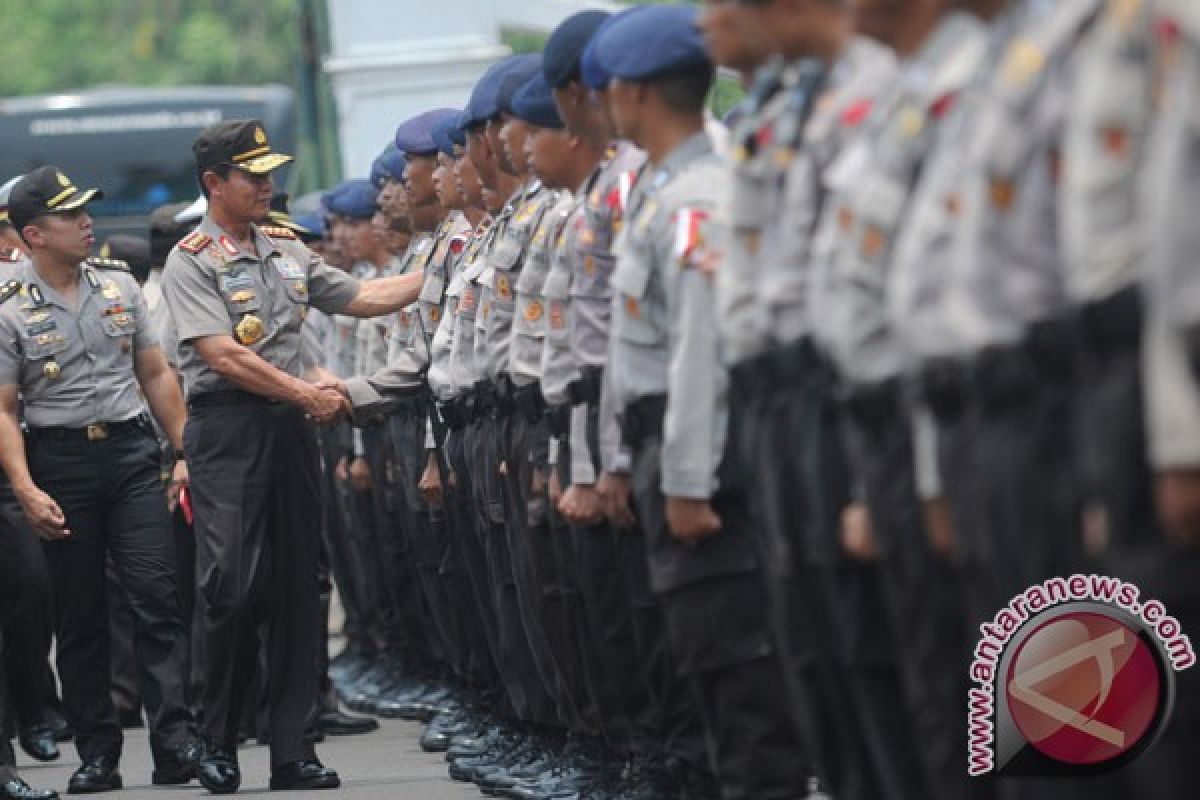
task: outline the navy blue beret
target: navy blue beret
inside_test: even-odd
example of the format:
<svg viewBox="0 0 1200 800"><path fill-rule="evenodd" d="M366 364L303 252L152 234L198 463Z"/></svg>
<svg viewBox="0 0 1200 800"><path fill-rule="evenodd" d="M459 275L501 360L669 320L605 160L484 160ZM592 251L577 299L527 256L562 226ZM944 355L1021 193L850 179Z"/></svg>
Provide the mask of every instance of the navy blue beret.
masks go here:
<svg viewBox="0 0 1200 800"><path fill-rule="evenodd" d="M447 116L436 125L433 132L433 137L439 151L449 156L453 156L455 142L451 133L457 128L461 112L455 111L455 113Z"/></svg>
<svg viewBox="0 0 1200 800"><path fill-rule="evenodd" d="M622 19L641 12L645 10L646 6L636 6L607 17L593 33L580 57L580 73L583 83L591 89L604 89L613 78L602 66L597 60L597 41L602 34Z"/></svg>
<svg viewBox="0 0 1200 800"><path fill-rule="evenodd" d="M453 126L448 130L448 134L453 144L465 147L466 142L465 123L465 111L456 118Z"/></svg>
<svg viewBox="0 0 1200 800"><path fill-rule="evenodd" d="M333 211L333 204L337 195L347 188L349 182L344 182L333 187L322 194L320 200L321 207L330 213L337 213Z"/></svg>
<svg viewBox="0 0 1200 800"><path fill-rule="evenodd" d="M333 213L352 219L368 219L375 214L377 203L378 191L368 180L353 180L348 181L335 191L330 201L329 210Z"/></svg>
<svg viewBox="0 0 1200 800"><path fill-rule="evenodd" d="M642 7L635 13L620 16L597 32L589 46L589 51L594 51L595 66L610 78L635 81L651 79L660 75L696 68L712 68L703 38L696 25L697 13L694 7L653 5Z"/></svg>
<svg viewBox="0 0 1200 800"><path fill-rule="evenodd" d="M313 238L323 238L326 234L327 227L325 214L317 212L309 212L294 216L292 219L295 224L310 232Z"/></svg>
<svg viewBox="0 0 1200 800"><path fill-rule="evenodd" d="M561 88L581 74L581 60L588 43L596 32L611 15L601 11L591 10L579 12L567 18L552 32L545 44L543 51L543 74L548 84L554 88Z"/></svg>
<svg viewBox="0 0 1200 800"><path fill-rule="evenodd" d="M557 111L550 86L540 71L532 76L517 92L512 103L512 113L517 118L537 127L552 129L563 129L564 124Z"/></svg>
<svg viewBox="0 0 1200 800"><path fill-rule="evenodd" d="M389 143L376 161L386 176L398 182L403 180L405 170L407 166L407 160L403 152L398 149L394 143Z"/></svg>
<svg viewBox="0 0 1200 800"><path fill-rule="evenodd" d="M424 112L405 121L397 129L394 140L396 147L408 156L436 154L438 146L434 139L433 133L438 124L449 117L457 117L458 111L454 109L444 108Z"/></svg>
<svg viewBox="0 0 1200 800"><path fill-rule="evenodd" d="M509 112L512 98L515 93L534 72L541 69L541 56L536 54L513 55L497 63L487 70L476 86L464 113L463 127L484 123L502 112Z"/></svg>

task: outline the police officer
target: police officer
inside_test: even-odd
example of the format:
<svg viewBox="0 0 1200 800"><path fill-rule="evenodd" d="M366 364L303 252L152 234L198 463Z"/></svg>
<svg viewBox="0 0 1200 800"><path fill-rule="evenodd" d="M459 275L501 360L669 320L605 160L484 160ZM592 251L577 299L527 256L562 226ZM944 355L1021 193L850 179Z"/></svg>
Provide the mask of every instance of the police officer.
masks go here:
<svg viewBox="0 0 1200 800"><path fill-rule="evenodd" d="M144 408L147 403L179 454L185 413L178 386L153 337L141 292L120 261L86 258L94 240L85 206L99 191L78 189L57 167L45 166L28 173L12 190L9 215L33 254L9 285L0 320L3 465L26 517L42 539L55 588L59 669L82 763L69 780L70 792L107 791L123 785L117 766L123 741L109 691L104 559L110 554L135 611L137 659L149 679L145 699L150 722L155 784L187 783L193 777L199 752L184 694L185 639L175 583L175 558L161 486L158 445ZM187 465L179 458L171 478L172 499L187 480ZM29 432L23 440L15 415L19 391Z"/></svg>
<svg viewBox="0 0 1200 800"><path fill-rule="evenodd" d="M775 652L763 606L758 564L749 535L748 499L724 456L728 381L718 359L712 280L720 255L727 175L704 130L703 107L714 72L695 27L695 11L686 8L652 7L613 21L588 45L600 67L613 78L605 95L618 132L646 150L652 170L633 204L614 275L612 370L624 437L633 454L634 496L645 530L652 589L662 604L677 671L686 679L702 718L722 798L805 796L813 768L811 754L804 749L778 699L784 690L782 669Z"/></svg>
<svg viewBox="0 0 1200 800"><path fill-rule="evenodd" d="M270 618L269 668L272 787L281 789L337 787L338 775L320 763L305 736L315 714L317 695L316 656L319 604L316 576L319 549L318 462L315 438L305 416L321 421L335 420L345 409L343 397L301 379L300 327L309 303L328 312L367 317L393 312L412 300L420 277L404 276L361 282L328 266L283 228L264 233L256 224L268 211L271 195L270 173L292 159L272 151L260 121L236 119L209 127L193 143L197 174L210 207L199 227L173 250L164 275L164 294L179 330L182 373L191 412L185 435L196 520L198 584L207 604L201 636L205 638L204 731L209 743L198 776L211 792L233 792L241 785L236 753L237 727L254 653L255 623L266 613Z"/></svg>

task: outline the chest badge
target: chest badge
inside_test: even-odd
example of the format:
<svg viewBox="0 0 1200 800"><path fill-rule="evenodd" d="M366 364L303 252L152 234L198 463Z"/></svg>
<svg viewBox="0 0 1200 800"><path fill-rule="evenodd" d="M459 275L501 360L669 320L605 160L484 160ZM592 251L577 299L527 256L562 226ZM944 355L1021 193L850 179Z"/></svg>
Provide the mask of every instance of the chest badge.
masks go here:
<svg viewBox="0 0 1200 800"><path fill-rule="evenodd" d="M235 329L235 333L239 342L244 345L252 345L260 341L265 336L265 327L261 319L254 315L245 315L237 325Z"/></svg>
<svg viewBox="0 0 1200 800"><path fill-rule="evenodd" d="M57 361L51 360L43 366L43 373L46 379L52 381L57 381L61 376L61 368Z"/></svg>

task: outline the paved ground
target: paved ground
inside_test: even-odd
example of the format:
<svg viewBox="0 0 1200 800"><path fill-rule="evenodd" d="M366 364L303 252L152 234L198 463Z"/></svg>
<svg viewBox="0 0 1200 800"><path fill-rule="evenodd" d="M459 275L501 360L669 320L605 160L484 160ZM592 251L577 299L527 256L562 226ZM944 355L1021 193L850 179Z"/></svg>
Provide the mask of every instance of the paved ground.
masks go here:
<svg viewBox="0 0 1200 800"><path fill-rule="evenodd" d="M483 797L473 785L452 782L447 776L446 763L441 754L430 755L420 751L418 741L422 728L417 722L384 722L380 731L363 736L329 738L317 748L323 763L338 770L342 780L342 789L329 792L269 792L272 800L329 798L421 800L464 800ZM131 800L155 799L182 800L195 796L209 796L195 781L187 787L155 787L150 784L151 765L145 731L128 731L121 768L126 790L106 796ZM73 745L67 742L60 761L46 765L34 763L18 749L17 754L22 776L35 787L56 789L63 793L70 774L79 764ZM239 754L243 775L242 794L267 794L269 763L267 748L248 746L242 748Z"/></svg>

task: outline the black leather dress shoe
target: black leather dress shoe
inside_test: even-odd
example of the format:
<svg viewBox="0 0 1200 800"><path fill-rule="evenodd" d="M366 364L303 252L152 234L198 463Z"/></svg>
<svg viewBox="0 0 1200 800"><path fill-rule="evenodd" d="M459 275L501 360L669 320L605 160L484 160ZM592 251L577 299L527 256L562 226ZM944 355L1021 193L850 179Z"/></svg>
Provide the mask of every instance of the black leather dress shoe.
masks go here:
<svg viewBox="0 0 1200 800"><path fill-rule="evenodd" d="M332 789L340 787L340 779L336 771L323 765L315 758L285 764L272 769L269 785L271 790L290 790Z"/></svg>
<svg viewBox="0 0 1200 800"><path fill-rule="evenodd" d="M241 775L235 748L209 745L196 768L196 776L203 787L213 794L232 794L240 787Z"/></svg>
<svg viewBox="0 0 1200 800"><path fill-rule="evenodd" d="M155 768L152 774L152 784L157 785L180 785L189 783L196 775L199 763L204 753L203 748L199 741L193 740L182 745L173 752L155 756Z"/></svg>
<svg viewBox="0 0 1200 800"><path fill-rule="evenodd" d="M14 777L0 784L0 800L58 800L59 795L56 791L49 789L33 789L20 778Z"/></svg>
<svg viewBox="0 0 1200 800"><path fill-rule="evenodd" d="M117 769L116 759L103 756L87 760L69 778L67 794L79 794L96 793L117 790L123 788L122 778Z"/></svg>
<svg viewBox="0 0 1200 800"><path fill-rule="evenodd" d="M54 733L49 724L43 722L26 727L19 731L18 740L22 750L37 761L46 762L54 761L60 758L60 753Z"/></svg>
<svg viewBox="0 0 1200 800"><path fill-rule="evenodd" d="M317 720L317 727L323 734L338 736L363 734L373 732L379 728L379 722L373 718L350 715L337 710L321 713Z"/></svg>
<svg viewBox="0 0 1200 800"><path fill-rule="evenodd" d="M56 707L47 707L43 713L44 719L51 729L56 739L59 743L70 741L74 738L74 733L70 724L62 713Z"/></svg>

